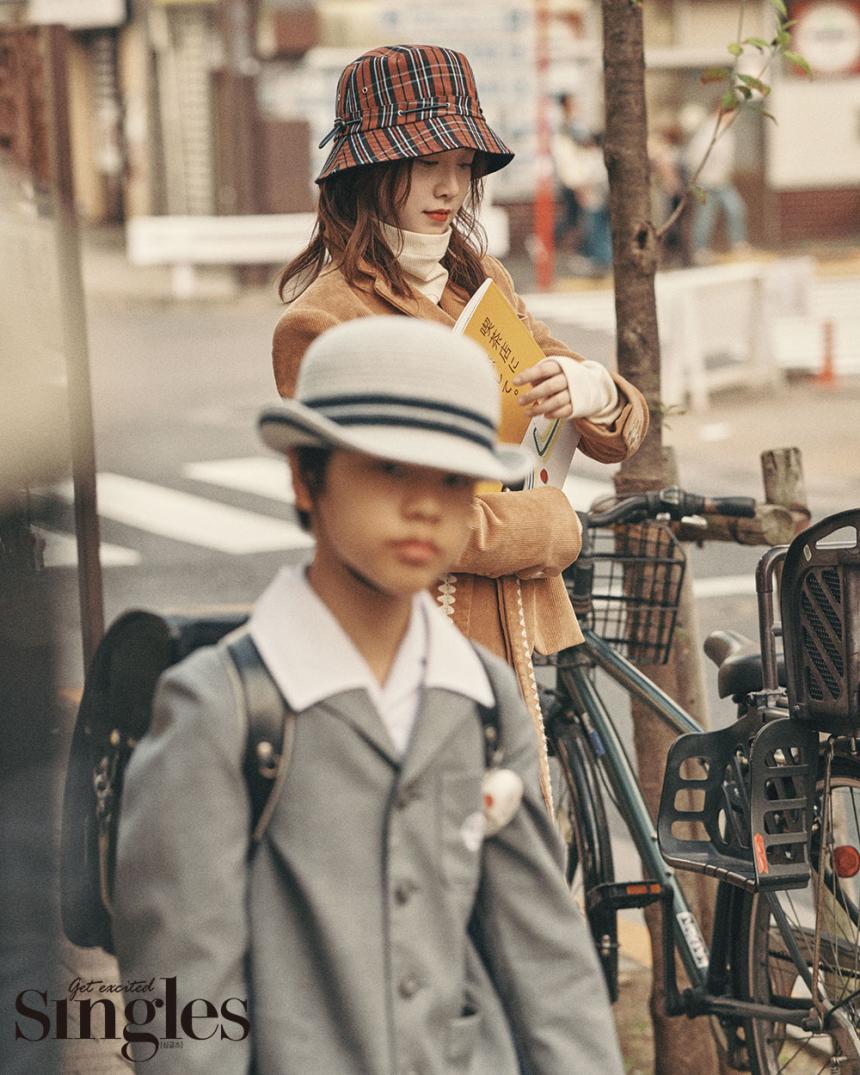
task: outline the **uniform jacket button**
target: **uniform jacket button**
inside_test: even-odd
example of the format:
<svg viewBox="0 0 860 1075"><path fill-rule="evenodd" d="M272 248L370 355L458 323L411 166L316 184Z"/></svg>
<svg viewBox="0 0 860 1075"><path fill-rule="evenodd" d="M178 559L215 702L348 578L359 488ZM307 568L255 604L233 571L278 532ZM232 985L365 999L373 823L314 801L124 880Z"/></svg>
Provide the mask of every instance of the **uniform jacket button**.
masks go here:
<svg viewBox="0 0 860 1075"><path fill-rule="evenodd" d="M415 975L410 974L402 978L399 984L399 991L401 996L408 999L415 995L420 988L420 983L418 979Z"/></svg>
<svg viewBox="0 0 860 1075"><path fill-rule="evenodd" d="M410 880L402 880L395 886L395 899L399 904L404 905L408 902L413 894L417 889L415 883Z"/></svg>

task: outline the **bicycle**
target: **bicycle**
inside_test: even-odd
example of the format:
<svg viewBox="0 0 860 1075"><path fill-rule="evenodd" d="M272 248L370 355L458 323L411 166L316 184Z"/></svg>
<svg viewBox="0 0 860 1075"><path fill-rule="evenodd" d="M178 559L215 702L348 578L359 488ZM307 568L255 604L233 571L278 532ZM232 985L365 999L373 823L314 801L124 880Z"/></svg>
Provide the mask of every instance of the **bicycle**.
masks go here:
<svg viewBox="0 0 860 1075"><path fill-rule="evenodd" d="M757 568L760 646L733 632L716 632L706 641L706 652L719 665L718 693L737 703L736 723L708 733L633 664L637 661L659 663L668 657L684 570L684 555L668 524L693 514L753 515L755 503L745 498L708 500L676 488L625 498L607 510L583 516L584 551L565 577L584 630L584 642L550 659L558 671L545 716L549 748L558 760L569 799L568 880L580 893L613 1001L618 996L618 910L660 902L667 1014L715 1017L720 1045L730 1066L763 1075L821 1072L860 1075L860 744L860 510L841 513L808 529L790 544L766 551ZM670 748L656 830L617 728L594 682L597 668L645 705L680 736ZM698 871L718 879L710 948L678 885L674 870ZM615 804L639 854L646 880L618 881L615 876L605 797ZM773 610L776 567L782 569L780 628ZM674 973L677 950L691 985L681 992ZM850 543L834 547L826 540L847 527L854 532ZM783 635L783 656L777 654L776 639Z"/></svg>

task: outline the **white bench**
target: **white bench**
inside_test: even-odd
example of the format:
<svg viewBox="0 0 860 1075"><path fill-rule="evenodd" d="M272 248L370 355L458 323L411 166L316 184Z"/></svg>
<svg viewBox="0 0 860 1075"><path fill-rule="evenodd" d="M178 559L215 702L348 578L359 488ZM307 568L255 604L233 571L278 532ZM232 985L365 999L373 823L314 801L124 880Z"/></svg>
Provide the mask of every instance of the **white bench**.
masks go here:
<svg viewBox="0 0 860 1075"><path fill-rule="evenodd" d="M142 216L130 218L126 228L127 257L130 263L137 266L167 265L173 268L173 295L178 298L190 297L195 291L194 267L205 265L283 265L302 250L308 243L316 218L314 213L226 216ZM497 206L487 206L482 210L481 221L487 233L490 253L503 258L509 249L508 213Z"/></svg>
<svg viewBox="0 0 860 1075"><path fill-rule="evenodd" d="M686 405L698 412L707 409L710 393L725 387L778 384L782 376L773 341L774 327L780 315L807 313L811 310L815 263L810 256L771 261L740 262L658 273L655 284L661 349L661 392L665 405ZM580 326L605 333L614 346L615 328L614 299L611 291L541 293L523 296L533 315L560 325Z"/></svg>
<svg viewBox="0 0 860 1075"><path fill-rule="evenodd" d="M691 410L707 410L710 393L725 388L743 386L758 387L777 386L783 377L774 347L773 323L783 312L809 312L814 278L814 258L802 257L769 262L739 262L657 274L656 291L661 339L661 374L663 403L683 405L688 399Z"/></svg>
<svg viewBox="0 0 860 1075"><path fill-rule="evenodd" d="M173 295L178 298L190 297L195 291L194 267L204 265L277 265L286 263L306 246L315 222L314 213L226 216L143 216L130 218L126 228L127 257L134 266L169 265L173 271Z"/></svg>

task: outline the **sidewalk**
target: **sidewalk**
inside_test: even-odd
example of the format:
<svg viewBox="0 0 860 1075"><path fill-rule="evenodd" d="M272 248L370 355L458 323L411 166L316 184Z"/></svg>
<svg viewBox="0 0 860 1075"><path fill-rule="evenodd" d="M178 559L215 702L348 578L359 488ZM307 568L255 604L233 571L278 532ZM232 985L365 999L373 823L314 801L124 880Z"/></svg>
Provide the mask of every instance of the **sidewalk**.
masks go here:
<svg viewBox="0 0 860 1075"><path fill-rule="evenodd" d="M716 395L707 414L672 414L664 417L664 441L675 447L682 482L713 494L762 496L760 455L765 450L795 446L801 450L808 503L815 518L860 504L860 376L842 377L830 386L806 379L790 381L773 393L732 391Z"/></svg>
<svg viewBox="0 0 860 1075"><path fill-rule="evenodd" d="M619 937L621 948L619 963L620 1001L615 1005L614 1012L627 1075L649 1075L652 1070L652 1032L649 1013L650 980L650 957L648 936L644 926L638 920L623 916L619 921ZM62 1045L61 1075L127 1075L133 1068L121 1057L122 1040L76 1040L72 1037ZM115 984L118 980L115 960L98 950L77 949L64 941L60 953L60 977L63 988L77 976L84 980ZM75 1016L76 1005L69 1005L69 1037L80 1032ZM114 1002L117 1012L117 1034L122 1034L122 1002L117 996L108 994Z"/></svg>

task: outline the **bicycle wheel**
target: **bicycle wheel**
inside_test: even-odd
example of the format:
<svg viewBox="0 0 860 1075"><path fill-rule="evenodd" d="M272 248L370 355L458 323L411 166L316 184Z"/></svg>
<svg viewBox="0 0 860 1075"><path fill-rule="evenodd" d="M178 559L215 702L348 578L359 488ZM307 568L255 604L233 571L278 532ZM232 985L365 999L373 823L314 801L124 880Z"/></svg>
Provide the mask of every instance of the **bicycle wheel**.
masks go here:
<svg viewBox="0 0 860 1075"><path fill-rule="evenodd" d="M564 780L567 796L564 806L570 829L567 845L567 880L575 897L586 915L604 973L610 997L613 1003L618 999L618 951L616 911L601 902L589 907L589 896L600 884L613 882L614 874L610 835L596 765L587 739L580 726L561 715L552 724L551 740Z"/></svg>
<svg viewBox="0 0 860 1075"><path fill-rule="evenodd" d="M788 937L793 937L811 976L818 928L819 982L828 1007L842 1003L840 1019L826 1032L814 1034L784 1024L752 1019L743 1025L751 1070L758 1075L809 1075L825 1072L842 1075L860 1075L860 996L851 996L860 989L860 834L860 761L842 758L833 760L829 794L826 800L823 774L817 783L811 846L812 880L805 890L776 892L771 898L758 893L739 899L739 920L736 924L733 968L740 997L762 1003L772 1003L782 997L790 997L801 1007L806 998L812 1008L812 991L791 956L770 898L776 899L788 926ZM818 886L822 830L833 832L823 859L823 885Z"/></svg>

